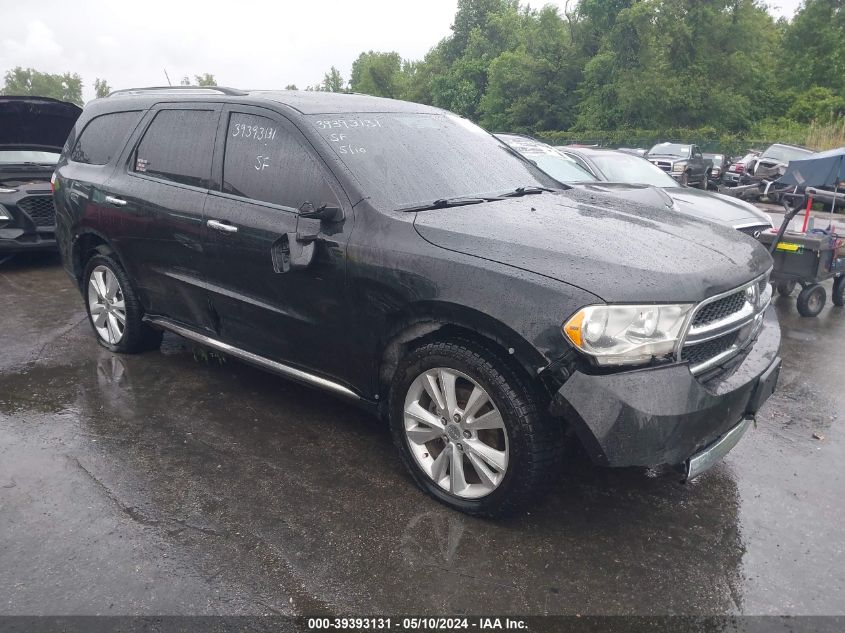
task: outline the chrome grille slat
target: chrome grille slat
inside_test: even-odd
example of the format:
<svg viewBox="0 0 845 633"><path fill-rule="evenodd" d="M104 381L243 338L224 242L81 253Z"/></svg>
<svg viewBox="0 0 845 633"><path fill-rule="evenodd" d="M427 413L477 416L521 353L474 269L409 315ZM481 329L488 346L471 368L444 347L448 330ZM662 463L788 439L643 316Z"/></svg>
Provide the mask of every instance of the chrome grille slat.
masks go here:
<svg viewBox="0 0 845 633"><path fill-rule="evenodd" d="M770 303L771 295L767 296L769 272L737 288L715 296L700 303L694 310L677 354L678 361L690 363L690 371L694 374L699 374L727 361L738 353L754 339L762 326L763 314ZM753 300L749 301L745 291L752 287L756 287L757 294L762 298L762 304L758 309Z"/></svg>
<svg viewBox="0 0 845 633"><path fill-rule="evenodd" d="M692 327L699 327L708 325L714 322L728 318L733 314L742 310L746 303L745 294L745 290L743 289L735 293L703 306L697 313L693 321Z"/></svg>

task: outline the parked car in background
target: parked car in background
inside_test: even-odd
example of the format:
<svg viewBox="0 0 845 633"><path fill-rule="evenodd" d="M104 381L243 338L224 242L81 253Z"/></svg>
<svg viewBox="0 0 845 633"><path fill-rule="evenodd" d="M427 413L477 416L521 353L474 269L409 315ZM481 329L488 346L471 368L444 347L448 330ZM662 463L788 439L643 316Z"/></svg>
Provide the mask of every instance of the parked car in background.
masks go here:
<svg viewBox="0 0 845 633"><path fill-rule="evenodd" d="M813 150L797 146L777 143L770 146L758 157L751 160L746 171L746 175L761 180L775 180L779 178L785 173L789 162L793 160L806 158L813 154Z"/></svg>
<svg viewBox="0 0 845 633"><path fill-rule="evenodd" d="M50 181L64 143L82 110L76 105L49 98L29 96L0 96L0 261L18 252L55 249L55 211Z"/></svg>
<svg viewBox="0 0 845 633"><path fill-rule="evenodd" d="M610 182L602 182L586 168L558 149L526 135L498 133L494 135L522 157L536 165L564 186L576 187L605 195L609 195L659 208L672 208L672 199L661 190L650 185Z"/></svg>
<svg viewBox="0 0 845 633"><path fill-rule="evenodd" d="M749 164L759 156L760 151L751 151L743 156L732 160L723 174L723 183L728 186L735 186L739 184L748 168Z"/></svg>
<svg viewBox="0 0 845 633"><path fill-rule="evenodd" d="M646 160L612 150L599 150L565 147L560 150L600 180L606 181L648 184L661 189L671 198L675 211L730 226L755 238L763 231L772 228L772 220L770 216L748 203L736 198L713 192L699 190L679 184L665 172Z"/></svg>
<svg viewBox="0 0 845 633"><path fill-rule="evenodd" d="M703 157L713 163L708 177L711 182L718 184L721 180L728 166L728 158L725 154L711 153L704 153Z"/></svg>
<svg viewBox="0 0 845 633"><path fill-rule="evenodd" d="M525 506L554 481L565 444L580 441L590 458L604 466L678 465L688 479L708 469L737 443L778 383L780 331L770 304L771 257L759 243L710 223L616 198L562 185L473 123L445 111L418 104L353 94L213 89L137 89L90 102L72 132L56 169L57 232L64 266L79 289L96 341L111 352L130 353L159 346L162 329L359 404L388 422L400 456L418 487L455 510L492 516ZM247 396L233 383L231 400L239 404ZM312 487L326 485L315 461Z"/></svg>
<svg viewBox="0 0 845 633"><path fill-rule="evenodd" d="M700 148L696 145L664 142L653 146L644 157L660 169L669 174L683 186L694 184L703 189L707 188L709 172L712 166L712 162L704 158Z"/></svg>

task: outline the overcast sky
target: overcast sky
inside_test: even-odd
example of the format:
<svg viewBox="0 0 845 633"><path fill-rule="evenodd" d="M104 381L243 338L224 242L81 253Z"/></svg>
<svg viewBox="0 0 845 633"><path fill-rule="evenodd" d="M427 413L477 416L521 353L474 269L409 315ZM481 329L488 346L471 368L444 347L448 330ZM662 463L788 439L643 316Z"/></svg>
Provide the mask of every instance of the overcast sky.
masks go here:
<svg viewBox="0 0 845 633"><path fill-rule="evenodd" d="M332 64L338 67L347 81L353 60L364 50L398 51L403 58L418 59L449 32L458 0L296 0L217 2L210 0L147 0L129 3L119 0L41 0L37 3L0 0L4 27L0 33L0 74L18 65L52 73L75 72L83 76L85 99L93 98L94 77L105 78L113 88L166 84L164 68L175 85L182 76L211 72L220 84L244 88L279 88L292 83L301 88L319 82ZM769 0L776 14L791 17L801 0ZM566 0L557 0L551 3L563 6Z"/></svg>

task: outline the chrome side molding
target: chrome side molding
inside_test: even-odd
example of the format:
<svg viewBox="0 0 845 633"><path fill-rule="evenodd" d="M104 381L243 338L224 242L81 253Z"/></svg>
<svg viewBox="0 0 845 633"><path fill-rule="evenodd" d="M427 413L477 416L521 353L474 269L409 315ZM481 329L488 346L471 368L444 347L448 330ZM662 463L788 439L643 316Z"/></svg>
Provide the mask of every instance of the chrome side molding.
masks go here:
<svg viewBox="0 0 845 633"><path fill-rule="evenodd" d="M344 397L355 400L360 400L360 396L342 385L329 380L266 358L245 350L233 346L208 336L201 334L165 318L159 317L144 317L144 321L154 326L170 331L183 337L232 356L250 364L302 383L324 389Z"/></svg>

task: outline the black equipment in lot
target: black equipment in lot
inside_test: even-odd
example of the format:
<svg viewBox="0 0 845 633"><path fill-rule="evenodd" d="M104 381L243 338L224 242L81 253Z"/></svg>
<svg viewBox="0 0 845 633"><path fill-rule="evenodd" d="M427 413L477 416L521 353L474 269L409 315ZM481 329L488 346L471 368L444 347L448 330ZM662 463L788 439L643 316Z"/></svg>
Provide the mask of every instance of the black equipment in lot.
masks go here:
<svg viewBox="0 0 845 633"><path fill-rule="evenodd" d="M845 147L827 152L818 153L807 159L790 161L785 175L772 185L782 187L793 187L792 191L781 193L782 204L786 210L784 221L777 234L763 233L758 240L768 246L774 260L774 268L771 277L781 295L790 295L798 283L803 287L797 301L798 312L803 316L813 317L820 313L827 301L826 290L820 283L834 277L832 300L836 306L845 306L845 237L837 234L833 221L837 195L845 173ZM816 187L833 188L833 201L828 229L808 229L812 204L812 194L807 191ZM802 232L787 231L790 222L803 207L806 199L806 206Z"/></svg>

